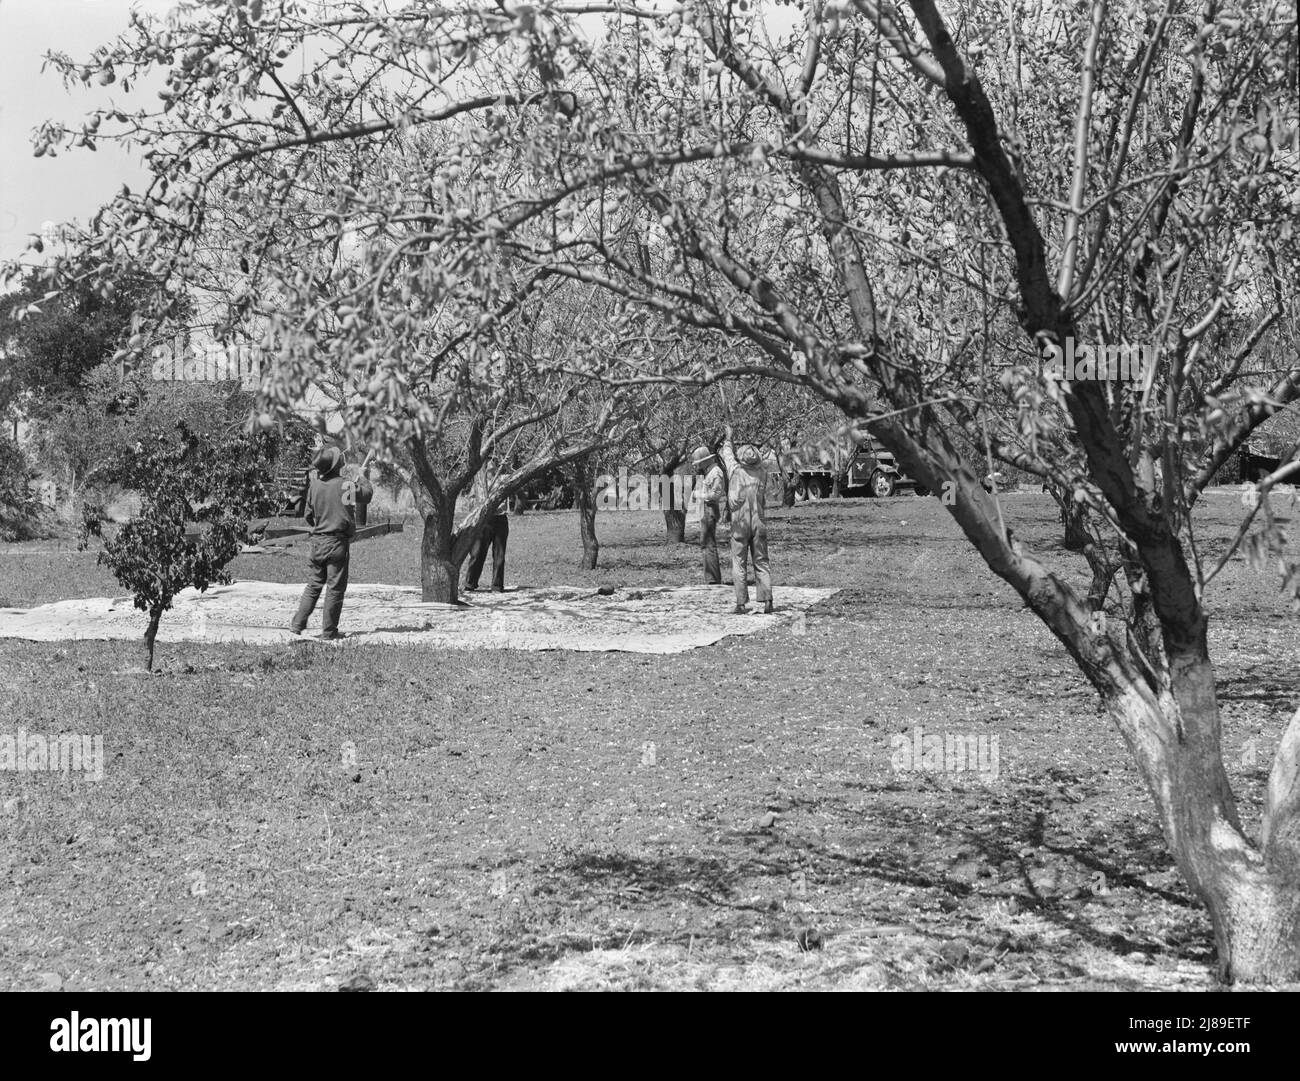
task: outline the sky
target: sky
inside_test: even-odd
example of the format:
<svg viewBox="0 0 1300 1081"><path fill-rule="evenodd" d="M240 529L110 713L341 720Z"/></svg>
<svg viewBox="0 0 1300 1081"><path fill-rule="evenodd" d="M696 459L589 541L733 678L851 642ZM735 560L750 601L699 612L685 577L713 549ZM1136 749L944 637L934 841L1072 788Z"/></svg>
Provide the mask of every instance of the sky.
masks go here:
<svg viewBox="0 0 1300 1081"><path fill-rule="evenodd" d="M174 5L171 0L33 0L0 0L0 262L23 255L30 233L40 232L44 223L87 219L125 183L138 184L145 174L141 164L104 141L94 153L82 149L60 153L56 158L32 156L31 132L45 119L75 120L98 106L139 100L136 91L123 95L118 84L107 87L65 89L56 71L40 72L44 53L53 48L80 60L88 58L97 45L105 44L127 27L131 6L164 13Z"/></svg>

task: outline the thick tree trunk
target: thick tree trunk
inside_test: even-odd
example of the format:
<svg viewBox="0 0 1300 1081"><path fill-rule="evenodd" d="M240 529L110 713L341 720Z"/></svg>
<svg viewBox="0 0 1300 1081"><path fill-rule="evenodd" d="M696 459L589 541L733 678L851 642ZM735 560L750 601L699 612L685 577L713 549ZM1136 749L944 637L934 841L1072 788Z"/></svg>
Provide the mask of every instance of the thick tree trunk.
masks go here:
<svg viewBox="0 0 1300 1081"><path fill-rule="evenodd" d="M425 514L421 548L421 575L422 597L424 602L458 603L459 564L452 560L452 536L451 524L447 517L434 511Z"/></svg>
<svg viewBox="0 0 1300 1081"><path fill-rule="evenodd" d="M1294 856L1297 849L1295 804L1271 799L1273 789L1294 791L1294 769L1288 781L1278 781L1286 756L1280 755L1270 787L1263 844L1257 848L1244 835L1222 762L1219 719L1212 666L1206 656L1171 656L1172 691L1155 696L1148 688L1133 686L1108 704L1141 767L1155 801L1169 847L1184 878L1207 907L1214 930L1220 978L1227 982L1270 983L1300 980L1300 865ZM1293 743L1300 743L1300 722L1293 718L1289 734Z"/></svg>
<svg viewBox="0 0 1300 1081"><path fill-rule="evenodd" d="M672 497L672 505L663 507L666 534L665 543L685 543L685 531L686 507L676 505L680 489L669 486ZM660 459L662 476L672 478L686 460L686 447L678 450L661 452Z"/></svg>
<svg viewBox="0 0 1300 1081"><path fill-rule="evenodd" d="M1147 535L1148 553L1121 550L1120 555L1132 593L1134 616L1123 630L1115 629L1000 530L973 475L942 442L920 451L907 434L888 430L889 441L911 475L934 481L932 463L957 484L959 496L952 513L996 574L1009 581L1070 652L1100 694L1150 791L1168 847L1191 890L1206 907L1214 929L1220 977L1229 982L1273 983L1300 980L1300 714L1291 720L1270 779L1260 844L1253 844L1243 831L1223 763L1214 673L1207 649L1207 624L1176 549L1161 550L1159 535Z"/></svg>
<svg viewBox="0 0 1300 1081"><path fill-rule="evenodd" d="M597 509L595 493L593 489L594 481L588 463L584 461L577 461L574 466L573 472L582 548L580 568L584 570L591 570L597 567L600 546L596 534L596 515Z"/></svg>
<svg viewBox="0 0 1300 1081"><path fill-rule="evenodd" d="M1207 901L1214 926L1220 978L1227 982L1268 984L1294 982L1300 978L1300 883L1239 860L1234 852L1222 852L1240 865L1236 873L1226 872Z"/></svg>
<svg viewBox="0 0 1300 1081"><path fill-rule="evenodd" d="M147 655L146 670L152 672L155 656L155 644L163 611L161 607L150 608L150 619L144 636Z"/></svg>

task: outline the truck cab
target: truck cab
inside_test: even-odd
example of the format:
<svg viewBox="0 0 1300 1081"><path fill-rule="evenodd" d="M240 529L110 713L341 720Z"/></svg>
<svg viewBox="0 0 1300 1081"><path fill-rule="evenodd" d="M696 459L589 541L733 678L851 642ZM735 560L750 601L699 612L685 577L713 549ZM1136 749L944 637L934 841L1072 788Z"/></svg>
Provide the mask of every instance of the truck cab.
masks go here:
<svg viewBox="0 0 1300 1081"><path fill-rule="evenodd" d="M900 489L911 488L919 495L928 495L928 489L903 473L893 453L872 439L858 447L842 481L842 489L866 488L871 495L882 498L892 496Z"/></svg>
<svg viewBox="0 0 1300 1081"><path fill-rule="evenodd" d="M876 441L868 439L857 447L837 475L832 468L821 466L800 467L794 479L796 498L801 500L823 498L832 494L837 478L840 495L856 495L867 494L881 498L891 497L901 489L911 488L919 495L929 495L928 489L903 473L899 467L893 453Z"/></svg>

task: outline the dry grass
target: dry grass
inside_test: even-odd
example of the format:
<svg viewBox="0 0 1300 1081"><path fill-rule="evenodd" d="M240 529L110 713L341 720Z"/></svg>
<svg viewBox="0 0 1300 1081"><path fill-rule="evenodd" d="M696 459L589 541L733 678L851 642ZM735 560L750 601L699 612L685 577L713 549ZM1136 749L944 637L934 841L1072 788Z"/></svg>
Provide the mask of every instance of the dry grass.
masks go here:
<svg viewBox="0 0 1300 1081"><path fill-rule="evenodd" d="M323 988L363 974L381 988L1209 988L1208 924L1173 872L1139 781L1091 694L1054 641L975 557L934 500L903 498L801 507L772 516L773 572L781 582L846 587L808 617L804 634L769 633L670 658L599 654L167 646L156 678L128 674L139 650L129 643L0 643L0 708L30 732L103 732L108 762L102 783L56 774L0 773L0 987ZM1211 598L1230 772L1246 817L1256 814L1272 750L1300 690L1294 666L1297 626L1268 583L1234 562ZM627 514L602 518L602 570L580 574L575 519L554 513L512 520L509 579L517 583L657 584L695 578L697 549L663 544L657 515ZM22 604L116 591L90 557L28 545L0 556L0 597ZM997 780L891 769L891 739L920 727L1000 739ZM357 547L354 580L412 582L419 534L412 532ZM1018 536L1041 549L1056 544L1053 508L1044 496L1010 495L1006 509ZM302 551L240 559L237 575L292 582L302 573ZM1210 498L1199 525L1212 546L1224 543L1239 505L1227 494Z"/></svg>

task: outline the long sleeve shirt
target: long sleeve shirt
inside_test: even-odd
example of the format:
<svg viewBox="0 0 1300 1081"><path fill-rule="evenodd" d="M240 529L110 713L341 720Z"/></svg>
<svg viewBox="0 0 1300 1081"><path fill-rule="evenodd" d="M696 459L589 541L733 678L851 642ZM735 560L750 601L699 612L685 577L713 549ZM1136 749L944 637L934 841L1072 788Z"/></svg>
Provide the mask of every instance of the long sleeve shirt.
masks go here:
<svg viewBox="0 0 1300 1081"><path fill-rule="evenodd" d="M727 498L727 488L725 476L721 466L716 462L707 471L704 477L700 498L703 504L721 512L725 509L723 505Z"/></svg>
<svg viewBox="0 0 1300 1081"><path fill-rule="evenodd" d="M738 459L731 441L728 437L721 446L721 457L726 466L729 479L728 501L731 513L733 535L750 532L765 525L764 501L767 479L767 472L755 450L748 448L745 462Z"/></svg>
<svg viewBox="0 0 1300 1081"><path fill-rule="evenodd" d="M305 516L313 535L336 535L351 539L356 528L356 506L368 504L373 494L373 488L364 475L352 480L336 473L325 479L314 477L310 482L305 502Z"/></svg>

